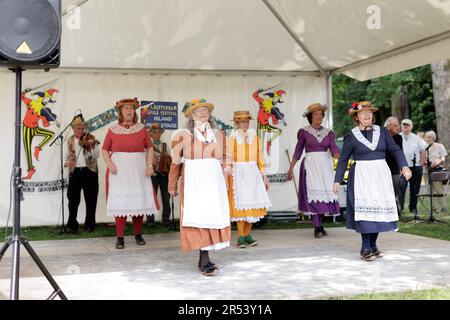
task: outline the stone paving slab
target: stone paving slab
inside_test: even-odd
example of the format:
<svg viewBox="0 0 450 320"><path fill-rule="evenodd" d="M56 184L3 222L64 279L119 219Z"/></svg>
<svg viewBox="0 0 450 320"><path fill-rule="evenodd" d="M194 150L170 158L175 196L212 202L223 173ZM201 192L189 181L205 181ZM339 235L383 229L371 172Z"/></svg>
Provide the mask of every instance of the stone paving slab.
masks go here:
<svg viewBox="0 0 450 320"><path fill-rule="evenodd" d="M359 257L360 235L343 228L329 228L329 237L314 239L311 229L269 230L255 230L252 234L259 243L256 247L241 249L235 247L236 234L233 233L233 246L224 250L212 253L211 258L220 268L219 275L212 277L202 276L197 269L198 252L182 253L179 247L179 233L173 233L143 236L148 243L144 246L136 246L133 237L126 237L125 250L115 250L115 238L42 241L31 242L32 246L69 299L263 299L311 299L374 292L388 292L450 286L450 242L394 232L381 234L379 238L379 246L386 254L384 258L369 262L361 261ZM20 299L46 299L53 290L22 246L21 248ZM11 248L0 263L0 299L8 299L11 273Z"/></svg>

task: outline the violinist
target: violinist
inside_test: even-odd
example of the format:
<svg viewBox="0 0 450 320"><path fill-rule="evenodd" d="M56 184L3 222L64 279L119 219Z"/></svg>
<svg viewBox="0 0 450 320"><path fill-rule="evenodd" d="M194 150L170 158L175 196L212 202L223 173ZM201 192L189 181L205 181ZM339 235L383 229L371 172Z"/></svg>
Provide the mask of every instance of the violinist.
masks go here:
<svg viewBox="0 0 450 320"><path fill-rule="evenodd" d="M88 232L94 231L96 223L95 216L99 186L98 181L98 169L97 160L100 154L100 150L97 146L99 143L92 134L87 133L86 129L86 125L82 117L78 117L72 122L73 135L69 137L67 144L68 149L65 166L69 168L70 171L67 197L68 195L69 218L67 224L66 233L78 233L79 225L77 218L78 208L80 201L81 190L83 190L86 206L86 210L84 230Z"/></svg>

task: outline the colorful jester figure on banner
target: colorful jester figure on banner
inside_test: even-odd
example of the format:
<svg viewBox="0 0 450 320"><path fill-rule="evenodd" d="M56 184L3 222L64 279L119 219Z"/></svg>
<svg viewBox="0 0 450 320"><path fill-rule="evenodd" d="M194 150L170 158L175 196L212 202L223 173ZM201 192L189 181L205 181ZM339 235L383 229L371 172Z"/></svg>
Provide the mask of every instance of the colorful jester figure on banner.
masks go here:
<svg viewBox="0 0 450 320"><path fill-rule="evenodd" d="M28 168L28 174L22 179L31 179L36 170L33 164L32 153L32 141L35 136L40 136L45 138L35 147L34 154L35 159L39 162L39 155L45 145L49 143L54 136L54 132L40 127L40 120L45 128L50 126L50 121L56 121L56 116L47 105L55 102L54 97L55 93L59 93L57 89L52 89L31 93L32 97L36 95L37 99L32 99L27 96L32 90L30 89L26 89L21 95L22 101L27 105L27 111L23 120L23 140Z"/></svg>
<svg viewBox="0 0 450 320"><path fill-rule="evenodd" d="M287 125L284 119L285 116L276 105L280 103L283 103L282 96L287 93L283 90L270 91L274 88L280 86L278 85L268 89L259 89L253 93L253 98L259 103L259 110L257 120L258 121L257 128L258 136L262 142L266 140L266 151L269 156L272 142L282 134L282 130L276 126L281 119L285 127ZM271 120L272 124L268 121ZM264 149L264 144L262 144L262 145Z"/></svg>

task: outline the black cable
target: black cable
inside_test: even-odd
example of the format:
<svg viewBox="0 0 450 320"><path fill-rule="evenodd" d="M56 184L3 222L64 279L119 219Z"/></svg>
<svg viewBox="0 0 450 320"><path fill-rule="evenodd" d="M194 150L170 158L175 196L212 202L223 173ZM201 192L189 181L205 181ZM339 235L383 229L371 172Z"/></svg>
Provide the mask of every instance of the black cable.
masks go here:
<svg viewBox="0 0 450 320"><path fill-rule="evenodd" d="M10 184L10 197L8 214L5 227L5 243L8 236L8 233L7 235L9 220L11 215L12 203L12 192L13 188L14 164L11 171Z"/></svg>

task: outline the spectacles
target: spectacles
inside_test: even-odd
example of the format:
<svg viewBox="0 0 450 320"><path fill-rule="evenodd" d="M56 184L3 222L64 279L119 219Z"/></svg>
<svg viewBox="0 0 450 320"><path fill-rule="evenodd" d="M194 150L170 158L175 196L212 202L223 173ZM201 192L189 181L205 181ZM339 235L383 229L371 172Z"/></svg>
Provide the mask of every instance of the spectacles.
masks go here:
<svg viewBox="0 0 450 320"><path fill-rule="evenodd" d="M209 112L209 109L207 108L199 108L193 111L195 113L204 113Z"/></svg>

